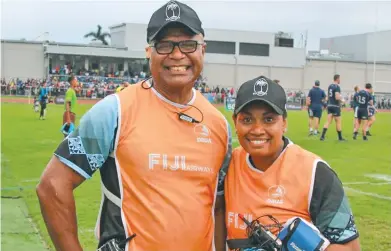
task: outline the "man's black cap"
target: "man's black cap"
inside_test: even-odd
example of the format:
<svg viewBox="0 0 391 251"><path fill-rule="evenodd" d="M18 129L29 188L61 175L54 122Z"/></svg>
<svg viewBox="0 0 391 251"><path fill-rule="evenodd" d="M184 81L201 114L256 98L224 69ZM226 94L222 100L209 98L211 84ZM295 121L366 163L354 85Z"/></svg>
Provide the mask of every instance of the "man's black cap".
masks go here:
<svg viewBox="0 0 391 251"><path fill-rule="evenodd" d="M318 80L315 81L315 86L320 86L320 81Z"/></svg>
<svg viewBox="0 0 391 251"><path fill-rule="evenodd" d="M202 23L199 18L196 12L192 8L187 5L177 1L170 1L164 5L157 10L152 15L147 28L147 42L154 40L159 33L161 31L168 25L174 23L180 23L186 27L195 34L200 34L205 35L202 27Z"/></svg>
<svg viewBox="0 0 391 251"><path fill-rule="evenodd" d="M259 76L242 84L237 93L235 104L235 108L234 113L237 114L248 104L254 101L262 101L266 103L273 108L276 113L282 115L286 114L286 104L287 100L285 91L280 85L269 79L263 76Z"/></svg>

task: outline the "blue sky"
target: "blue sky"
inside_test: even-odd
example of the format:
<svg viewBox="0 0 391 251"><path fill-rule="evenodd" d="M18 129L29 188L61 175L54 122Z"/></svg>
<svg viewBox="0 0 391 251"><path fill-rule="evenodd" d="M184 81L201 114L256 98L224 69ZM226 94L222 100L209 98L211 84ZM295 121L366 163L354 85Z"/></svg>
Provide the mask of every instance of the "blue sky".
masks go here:
<svg viewBox="0 0 391 251"><path fill-rule="evenodd" d="M308 50L315 50L319 48L319 38L362 33L375 31L376 27L380 30L391 30L391 1L374 2L369 1L244 1L184 1L196 10L204 24L204 28L213 28L278 32L276 31L292 32L296 38L308 31ZM89 39L84 39L83 35L96 29L96 24L101 24L106 32L108 27L115 24L126 22L147 23L153 12L167 1L75 1L9 0L3 0L1 7L1 39L14 39L41 40L44 36L39 37L43 32L48 32L47 38L54 41L63 42L88 43Z"/></svg>

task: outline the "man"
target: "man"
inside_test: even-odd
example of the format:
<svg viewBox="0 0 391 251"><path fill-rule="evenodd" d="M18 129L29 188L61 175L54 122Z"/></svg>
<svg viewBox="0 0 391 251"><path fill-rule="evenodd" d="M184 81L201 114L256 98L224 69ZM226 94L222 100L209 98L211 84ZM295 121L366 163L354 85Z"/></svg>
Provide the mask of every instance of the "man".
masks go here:
<svg viewBox="0 0 391 251"><path fill-rule="evenodd" d="M353 109L353 111L355 111L357 106L358 106L357 99L357 95L360 90L359 86L355 86L354 89L354 93L352 97L351 105ZM355 127L357 122L357 118L355 117L354 116L353 123L353 130ZM353 132L354 134L354 131Z"/></svg>
<svg viewBox="0 0 391 251"><path fill-rule="evenodd" d="M64 114L63 115L63 125L66 124L64 128L65 131L68 131L71 126L71 122L74 126L76 117L75 110L77 103L77 97L76 92L80 91L79 90L78 87L78 83L76 78L75 76L71 76L67 79L70 84L70 88L66 91L64 104L65 110ZM65 137L69 134L65 133L64 133L64 137Z"/></svg>
<svg viewBox="0 0 391 251"><path fill-rule="evenodd" d="M366 135L368 136L372 136L371 132L370 134L370 129L373 124L376 120L375 113L376 115L376 103L373 88L371 93L370 91L370 93L372 97L373 105L370 105L368 109L368 115L369 119L367 128L366 132L367 131Z"/></svg>
<svg viewBox="0 0 391 251"><path fill-rule="evenodd" d="M357 93L355 94L355 98L357 106L355 108L355 114L354 112L355 119L354 134L353 139L356 140L360 124L362 124L362 126L363 140L367 141L368 140L366 134L367 134L368 118L369 117L368 110L369 106L373 106L373 99L371 94L372 90L372 86L369 82L365 86L365 90L361 90Z"/></svg>
<svg viewBox="0 0 391 251"><path fill-rule="evenodd" d="M202 71L205 51L204 30L196 12L184 3L171 1L154 12L148 25L146 54L150 61L151 79L132 85L120 92L109 96L98 103L81 119L79 127L61 143L48 165L37 188L43 216L53 242L58 250L83 250L78 239L73 190L99 169L104 194L96 231L101 250L113 247L117 250L171 250L175 251L224 250L225 243L223 183L231 155L231 133L228 122L218 110L192 86Z"/></svg>
<svg viewBox="0 0 391 251"><path fill-rule="evenodd" d="M48 90L46 86L46 82L43 82L38 92L39 96L38 99L41 107L40 111L40 115L39 119L41 120L45 120L46 116L46 109L48 101Z"/></svg>
<svg viewBox="0 0 391 251"><path fill-rule="evenodd" d="M338 135L338 140L341 141L345 141L345 140L342 136L342 128L341 107L342 99L340 87L340 76L341 75L337 74L333 77L334 81L328 88L328 104L327 108L328 114L326 123L324 125L322 133L320 140L324 141L326 133L330 124L332 123L333 119L335 120L336 124L336 128Z"/></svg>
<svg viewBox="0 0 391 251"><path fill-rule="evenodd" d="M326 96L324 91L318 87L320 86L320 81L316 80L315 84L311 90L309 92L307 96L307 106L309 106L309 110L310 126L310 135L317 135L318 133L318 129L320 121L322 114L322 107L324 100Z"/></svg>

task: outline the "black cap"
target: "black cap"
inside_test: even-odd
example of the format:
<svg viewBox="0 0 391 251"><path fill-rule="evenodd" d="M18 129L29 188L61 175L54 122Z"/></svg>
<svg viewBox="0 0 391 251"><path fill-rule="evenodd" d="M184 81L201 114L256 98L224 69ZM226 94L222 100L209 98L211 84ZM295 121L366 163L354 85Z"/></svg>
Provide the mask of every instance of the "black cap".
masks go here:
<svg viewBox="0 0 391 251"><path fill-rule="evenodd" d="M180 23L186 27L195 34L200 34L205 35L202 27L202 23L199 18L196 12L192 8L187 5L177 1L170 1L164 5L157 10L152 15L147 28L147 41L148 43L154 39L158 34L163 29L169 24L176 23Z"/></svg>
<svg viewBox="0 0 391 251"><path fill-rule="evenodd" d="M280 85L269 79L263 76L261 76L254 79L248 81L242 84L237 93L235 104L235 108L234 113L238 114L245 106L253 101L262 101L268 104L278 114L282 115L286 114L286 104L287 100L285 91Z"/></svg>
<svg viewBox="0 0 391 251"><path fill-rule="evenodd" d="M315 86L320 86L320 81L318 80L315 81Z"/></svg>

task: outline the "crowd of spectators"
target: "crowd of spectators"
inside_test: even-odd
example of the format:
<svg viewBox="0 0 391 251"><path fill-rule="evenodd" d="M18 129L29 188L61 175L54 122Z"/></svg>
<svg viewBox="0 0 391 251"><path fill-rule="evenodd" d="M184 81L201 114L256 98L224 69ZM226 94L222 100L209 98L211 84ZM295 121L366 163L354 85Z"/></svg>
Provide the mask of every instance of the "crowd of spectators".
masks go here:
<svg viewBox="0 0 391 251"><path fill-rule="evenodd" d="M49 90L49 95L54 97L64 95L69 86L68 79L69 75L61 74L72 72L60 71L53 74L48 75L47 79L28 79L24 81L18 78L14 78L7 81L3 78L1 80L1 95L35 96L39 88L45 81ZM149 77L145 72L140 72L131 76L124 76L120 77L110 76L99 76L96 71L94 75L89 72L84 72L84 74L76 76L81 86L81 91L77 95L81 98L102 98L113 93L123 82L127 82L133 84ZM201 79L195 83L195 88L208 97L211 102L223 104L226 98L235 97L237 89L230 87L210 86ZM299 103L305 107L306 92L298 90L286 90L288 103ZM391 95L387 95L375 94L375 106L379 109L391 109ZM353 93L341 93L344 100L344 107L352 107L352 101Z"/></svg>

